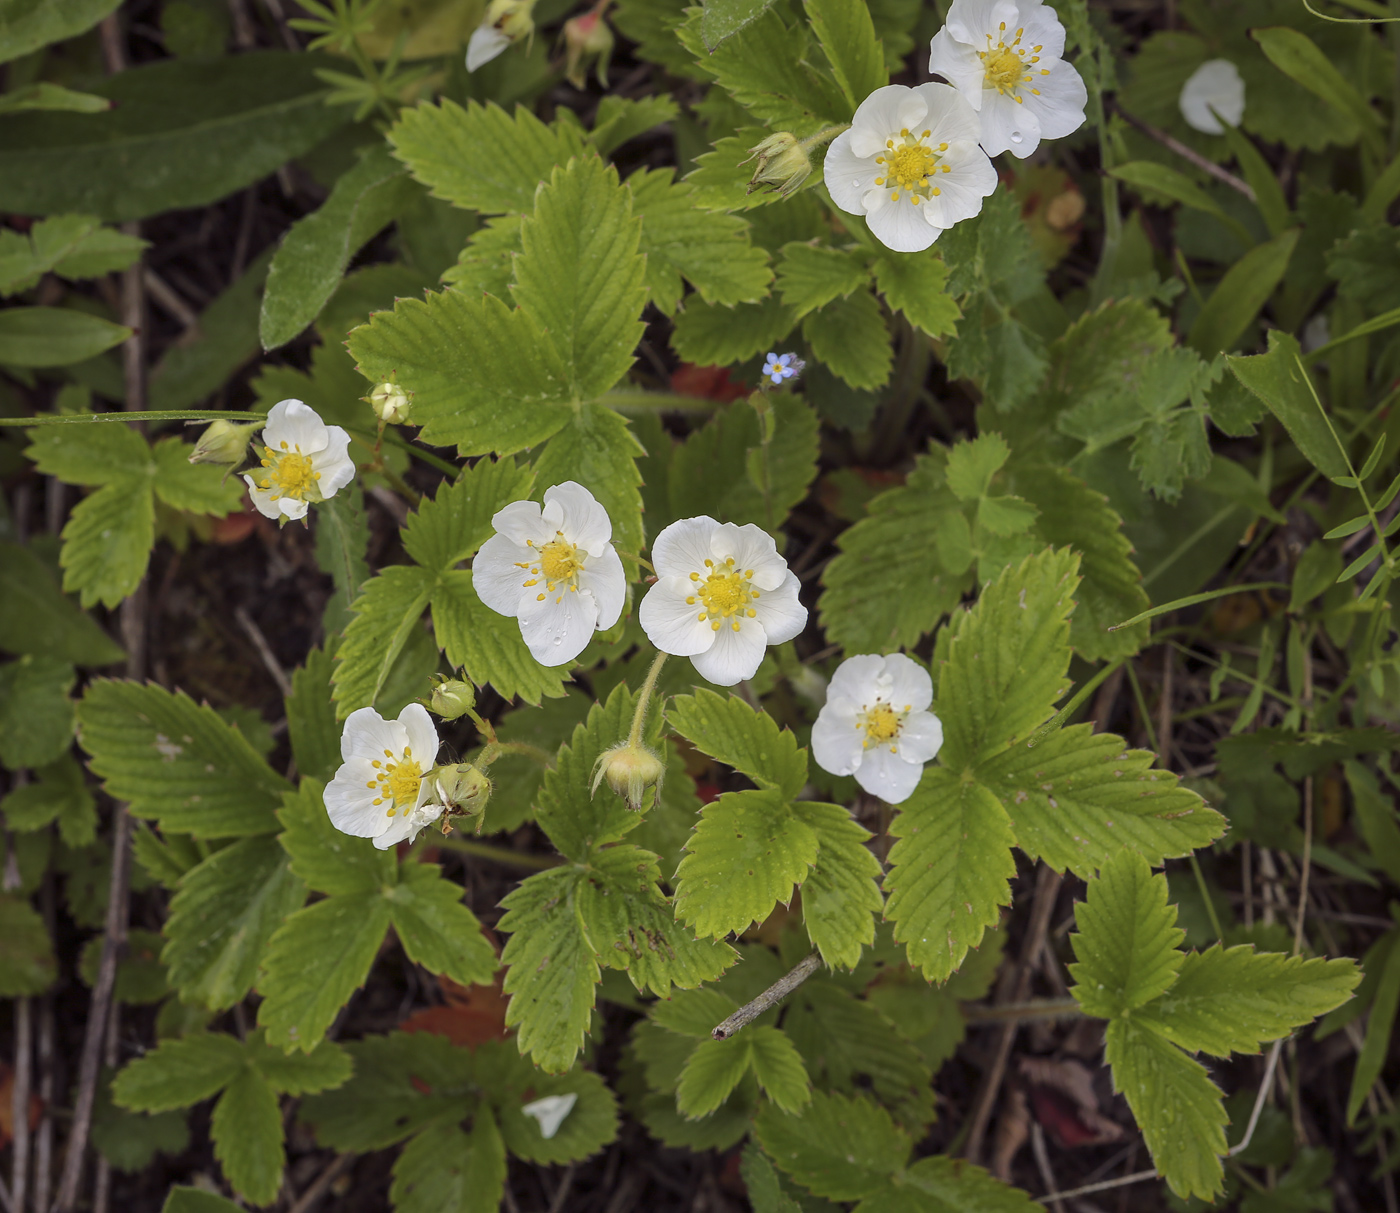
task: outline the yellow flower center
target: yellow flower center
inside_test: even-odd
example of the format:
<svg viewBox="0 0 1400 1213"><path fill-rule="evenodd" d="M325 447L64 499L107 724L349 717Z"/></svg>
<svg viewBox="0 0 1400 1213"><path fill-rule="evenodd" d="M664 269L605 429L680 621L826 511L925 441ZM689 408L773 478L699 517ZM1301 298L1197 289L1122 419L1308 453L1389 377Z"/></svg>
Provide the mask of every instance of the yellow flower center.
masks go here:
<svg viewBox="0 0 1400 1213"><path fill-rule="evenodd" d="M405 746L399 759L395 762L393 752L387 749L382 752L388 763L375 759L372 764L378 773L376 779L366 784L369 789L378 791L379 795L372 803L377 806L388 802L387 816L394 817L399 808L411 809L416 805L422 781L422 774L417 761L413 759L411 748Z"/></svg>
<svg viewBox="0 0 1400 1213"><path fill-rule="evenodd" d="M897 138L892 137L886 141L886 153L876 158L876 163L884 167L884 176L875 178L875 185L891 188L891 199L898 202L902 191L908 194L913 204L941 194L940 187L931 185L930 179L940 172L947 173L951 167L941 163L941 154L949 149L946 142L931 148L925 141L932 135L929 129L916 136L904 127Z"/></svg>
<svg viewBox="0 0 1400 1213"><path fill-rule="evenodd" d="M273 490L272 500L277 500L281 497L289 497L299 500L320 500L317 484L321 477L320 473L315 471L311 457L301 453L299 448L288 449L288 443L282 442L280 451L265 445L261 466L269 470L259 482L261 488Z"/></svg>
<svg viewBox="0 0 1400 1213"><path fill-rule="evenodd" d="M531 575L521 584L525 588L535 587L542 579L545 583L544 592L537 594L536 601L542 601L559 586L566 586L570 592L577 592L577 577L586 564L587 553L565 539L561 531L556 531L556 537L537 548L533 540L527 540L527 546L539 552L535 562L517 562L516 566ZM563 592L561 588L557 602L562 602Z"/></svg>
<svg viewBox="0 0 1400 1213"><path fill-rule="evenodd" d="M738 571L733 558L729 557L720 566L711 560L706 560L707 574L692 572L689 579L698 583L695 595L687 597L686 604L695 605L698 601L706 608L698 614L698 621L710 620L713 631L721 630L721 620L731 620L732 631L739 631L742 617L755 618L757 613L748 603L761 597L759 591L752 587L753 569Z"/></svg>
<svg viewBox="0 0 1400 1213"><path fill-rule="evenodd" d="M891 753L898 753L897 748L892 744L900 735L904 721L913 705L906 705L903 710L897 710L881 699L872 708L864 709L857 719L857 728L864 731L863 749L890 743Z"/></svg>
<svg viewBox="0 0 1400 1213"><path fill-rule="evenodd" d="M1039 62L1042 45L1031 46L1029 56L1025 49L1019 49L1025 28L1016 30L1011 44L1005 42L1006 24L1001 22L998 41L993 46L990 34L986 35L988 50L978 53L984 65L984 88L995 89L1001 93L1011 95L1019 105L1024 101L1017 91L1019 85L1032 83L1031 65ZM1036 69L1040 76L1049 75L1048 69ZM1035 95L1040 95L1037 88L1030 91Z"/></svg>

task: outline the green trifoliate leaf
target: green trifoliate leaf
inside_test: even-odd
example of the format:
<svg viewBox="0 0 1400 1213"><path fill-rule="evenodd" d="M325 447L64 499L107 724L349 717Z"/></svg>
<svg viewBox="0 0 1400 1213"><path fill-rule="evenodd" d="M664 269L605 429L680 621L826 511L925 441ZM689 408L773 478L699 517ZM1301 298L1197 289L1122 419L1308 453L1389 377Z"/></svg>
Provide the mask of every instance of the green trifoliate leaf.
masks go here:
<svg viewBox="0 0 1400 1213"><path fill-rule="evenodd" d="M559 697L569 673L569 666L545 667L535 660L524 643L517 619L500 615L483 604L474 589L470 570L453 570L439 575L430 600L434 634L450 665L461 667L469 679L478 686L489 684L506 700L517 697L537 706L544 697Z"/></svg>
<svg viewBox="0 0 1400 1213"><path fill-rule="evenodd" d="M756 1213L802 1213L801 1206L783 1192L776 1170L754 1141L750 1141L744 1148L740 1171L754 1209Z"/></svg>
<svg viewBox="0 0 1400 1213"><path fill-rule="evenodd" d="M57 972L51 937L44 921L28 902L20 898L6 894L0 896L0 996L9 998L34 996L43 993L53 985Z"/></svg>
<svg viewBox="0 0 1400 1213"><path fill-rule="evenodd" d="M810 245L803 242L793 242L782 246L777 288L785 303L801 317L837 299L846 297L869 281L871 269L860 252Z"/></svg>
<svg viewBox="0 0 1400 1213"><path fill-rule="evenodd" d="M390 906L393 925L409 959L421 964L431 972L447 976L461 985L489 984L498 965L495 951L482 933L480 921L462 901L463 887L443 878L437 865L413 863L403 866L400 882L385 894Z"/></svg>
<svg viewBox="0 0 1400 1213"><path fill-rule="evenodd" d="M104 486L80 502L71 513L63 532L63 546L60 556L65 591L78 593L85 608L100 603L112 610L135 591L145 573L155 539L153 502L148 485L124 481ZM111 425L90 428L119 428Z"/></svg>
<svg viewBox="0 0 1400 1213"><path fill-rule="evenodd" d="M889 82L884 51L876 35L870 8L863 0L804 0L804 5L815 33L849 105L848 115L873 92Z"/></svg>
<svg viewBox="0 0 1400 1213"><path fill-rule="evenodd" d="M798 796L807 779L807 751L799 747L795 735L786 728L780 729L767 712L758 712L737 696L725 697L701 687L693 695L676 697L667 708L667 718L681 734L703 753L724 763L752 779L759 787L779 789L788 799Z"/></svg>
<svg viewBox="0 0 1400 1213"><path fill-rule="evenodd" d="M38 831L57 819L60 838L66 847L77 848L88 846L95 840L97 825L96 803L85 782L83 770L68 752L59 761L34 771L38 781L13 789L0 803L7 827L18 832Z"/></svg>
<svg viewBox="0 0 1400 1213"><path fill-rule="evenodd" d="M473 233L469 241L460 251L457 262L443 273L442 282L467 294L487 293L503 300L509 299L509 287L514 278L514 260L521 250L520 230L521 218L518 213L490 218Z"/></svg>
<svg viewBox="0 0 1400 1213"><path fill-rule="evenodd" d="M70 279L90 278L124 269L139 257L147 242L100 225L95 217L81 215L60 215L41 220L33 225L27 235L8 230L0 234L0 295L11 295L35 287L44 273L53 272Z"/></svg>
<svg viewBox="0 0 1400 1213"><path fill-rule="evenodd" d="M66 662L52 657L25 655L13 661L0 663L0 763L11 769L45 766L60 759L72 744L74 731L74 705L67 695L77 677L74 668Z"/></svg>
<svg viewBox="0 0 1400 1213"><path fill-rule="evenodd" d="M692 297L676 318L672 344L679 357L698 365L724 365L739 362L779 347L792 331L797 321L796 314L775 294L760 302L726 307Z"/></svg>
<svg viewBox="0 0 1400 1213"><path fill-rule="evenodd" d="M793 811L817 836L819 849L816 866L802 886L803 922L814 945L820 950L825 965L853 968L875 936L874 914L883 908L883 898L878 885L881 872L880 862L865 844L872 835L852 819L849 811L843 806L806 801L793 802Z"/></svg>
<svg viewBox="0 0 1400 1213"><path fill-rule="evenodd" d="M1221 1191L1223 1174L1220 1158L1227 1148L1224 1127L1227 1121L1222 1094L1202 1065L1148 1027L1139 1025L1136 1020L1115 1019L1108 1024L1105 1057L1112 1069L1115 1090L1125 1096L1152 1155L1153 1162L1177 1196L1210 1199Z"/></svg>
<svg viewBox="0 0 1400 1213"><path fill-rule="evenodd" d="M577 1068L560 1075L543 1074L521 1055L512 1042L488 1042L475 1049L476 1073L494 1107L501 1133L511 1154L528 1162L547 1165L579 1160L598 1152L618 1135L618 1114L616 1100L601 1075ZM544 1138L539 1121L523 1112L523 1107L536 1099L558 1095L574 1095L577 1101L551 1138Z"/></svg>
<svg viewBox="0 0 1400 1213"><path fill-rule="evenodd" d="M633 352L645 329L638 318L646 302L645 259L638 251L642 223L633 213L632 193L618 181L616 170L595 158L585 158L556 170L536 194L534 213L522 219L522 253L515 266L514 302L538 321L563 364L570 401L588 402L615 384L633 364Z"/></svg>
<svg viewBox="0 0 1400 1213"><path fill-rule="evenodd" d="M836 1200L857 1200L882 1188L888 1178L902 1171L910 1150L910 1140L894 1123L887 1112L868 1100L814 1092L811 1104L800 1117L790 1115L769 1104L761 1108L754 1126L760 1143L778 1167L816 1195Z"/></svg>
<svg viewBox="0 0 1400 1213"><path fill-rule="evenodd" d="M265 952L259 988L265 997L258 1010L258 1023L266 1030L269 1043L280 1048L310 1051L323 1039L326 1031L355 990L363 985L390 923L390 904L377 890L331 897L306 907L287 918L273 936Z"/></svg>
<svg viewBox="0 0 1400 1213"><path fill-rule="evenodd" d="M375 704L395 662L407 642L411 631L420 626L421 615L429 602L437 578L432 571L415 566L391 566L369 581L351 606L355 616L346 629L333 676L337 713L342 719L358 708Z"/></svg>
<svg viewBox="0 0 1400 1213"><path fill-rule="evenodd" d="M789 902L794 886L802 883L818 859L818 835L797 816L779 790L768 789L725 794L705 807L676 875L676 915L699 933L717 938L764 920L779 901Z"/></svg>
<svg viewBox="0 0 1400 1213"><path fill-rule="evenodd" d="M312 323L338 286L353 255L421 194L409 179L406 169L380 144L375 146L338 179L321 208L297 221L284 238L270 265L261 311L260 339L266 351L285 344Z"/></svg>
<svg viewBox="0 0 1400 1213"><path fill-rule="evenodd" d="M1014 746L978 766L977 778L1001 800L1013 822L1017 843L1031 858L1042 858L1056 870L1068 869L1085 878L1124 847L1155 864L1209 844L1224 833L1227 821L1195 792L1179 786L1175 775L1153 767L1153 753L1127 749L1123 739L1112 734L1094 734L1092 724L1081 724L1050 733L1032 746Z"/></svg>
<svg viewBox="0 0 1400 1213"><path fill-rule="evenodd" d="M113 1085L113 1097L118 1105L135 1111L156 1112L187 1107L211 1097L229 1084L246 1066L244 1045L232 1036L217 1033L198 1032L163 1040L157 1048L127 1065L117 1076Z"/></svg>
<svg viewBox="0 0 1400 1213"><path fill-rule="evenodd" d="M633 553L640 551L644 536L642 519L641 478L635 460L646 453L621 414L599 405L587 405L576 411L568 423L549 440L535 464L536 483L542 491L570 479L589 489L606 510L613 526L612 542L619 551Z"/></svg>
<svg viewBox="0 0 1400 1213"><path fill-rule="evenodd" d="M0 543L0 595L7 607L0 615L0 650L18 654L26 652L65 660L81 666L104 666L123 660L123 652L96 624L61 593L47 565L28 549L11 543Z"/></svg>
<svg viewBox="0 0 1400 1213"><path fill-rule="evenodd" d="M472 555L494 533L491 520L495 513L511 502L528 498L534 481L529 469L516 466L513 461L484 459L462 472L455 481L443 482L434 498L425 497L417 510L410 515L402 531L403 546L420 566L444 573Z"/></svg>
<svg viewBox="0 0 1400 1213"><path fill-rule="evenodd" d="M306 778L297 791L284 797L278 817L284 829L277 839L288 856L292 873L314 890L331 895L377 892L395 880L396 865L393 851L376 849L370 839L351 836L335 828L323 804L321 786Z"/></svg>
<svg viewBox="0 0 1400 1213"><path fill-rule="evenodd" d="M1346 1002L1362 976L1351 958L1306 960L1277 953L1256 953L1251 944L1224 949L1218 944L1201 953L1187 954L1175 982L1167 991L1133 1017L1189 1051L1224 1057L1233 1052L1256 1053L1261 1044L1273 1040Z"/></svg>
<svg viewBox="0 0 1400 1213"><path fill-rule="evenodd" d="M945 289L948 277L947 267L942 261L896 254L888 254L879 258L875 264L876 286L890 308L899 310L917 328L932 337L945 337L954 333L961 313L957 303Z"/></svg>
<svg viewBox="0 0 1400 1213"><path fill-rule="evenodd" d="M1078 962L1070 968L1077 983L1074 993L1087 1014L1114 1020L1152 1001L1171 987L1185 958L1179 947L1185 933L1176 926L1176 908L1167 904L1167 884L1164 874L1153 874L1146 858L1126 850L1105 863L1098 879L1090 883L1086 900L1075 905L1075 916L1079 932L1072 938Z"/></svg>
<svg viewBox="0 0 1400 1213"><path fill-rule="evenodd" d="M233 1190L255 1205L267 1205L277 1198L285 1160L281 1114L277 1094L266 1080L251 1068L243 1068L230 1083L214 1107L210 1128L215 1154Z"/></svg>
<svg viewBox="0 0 1400 1213"><path fill-rule="evenodd" d="M1070 551L1051 549L1009 569L983 591L975 606L967 613L953 618L938 638L934 664L938 691L934 711L944 723L945 742L940 759L955 771L996 754L1046 720L1066 688L1065 677L1070 657L1068 620L1078 582L1079 557Z"/></svg>
<svg viewBox="0 0 1400 1213"><path fill-rule="evenodd" d="M884 915L895 923L895 941L907 944L910 962L922 969L928 980L942 981L958 968L968 949L979 944L985 930L997 923L1001 906L1010 903L1009 880L1016 870L1010 848L1016 842L1011 821L998 798L980 783L963 781L942 766L927 769L918 790L902 804L889 832L899 839L888 855L889 869L884 884L888 899Z"/></svg>
<svg viewBox="0 0 1400 1213"><path fill-rule="evenodd" d="M850 386L859 389L873 389L883 386L889 379L894 357L891 336L874 294L869 289L861 289L846 297L835 299L807 315L802 324L803 335L810 344L813 355Z"/></svg>
<svg viewBox="0 0 1400 1213"><path fill-rule="evenodd" d="M506 1024L516 1028L520 1051L548 1072L559 1073L568 1069L581 1049L594 1002L594 989L601 975L597 957L587 939L575 908L582 874L578 868L568 867L530 876L500 903L508 911L498 924L501 931L511 933L501 958L509 967L503 990L511 995Z"/></svg>
<svg viewBox="0 0 1400 1213"><path fill-rule="evenodd" d="M898 1185L876 1195L859 1207L858 1213L1007 1213L1032 1213L1042 1207L1026 1193L994 1178L985 1171L962 1160L941 1155L919 1159L901 1175Z"/></svg>
<svg viewBox="0 0 1400 1213"><path fill-rule="evenodd" d="M341 728L336 719L332 694L333 657L331 651L324 647L311 650L306 656L305 663L291 675L292 692L285 702L289 736L298 772L323 783L330 781L341 764L340 743Z"/></svg>
<svg viewBox="0 0 1400 1213"><path fill-rule="evenodd" d="M398 1213L492 1213L500 1207L507 1171L506 1150L495 1120L489 1109L481 1109L473 1116L469 1133L456 1123L440 1122L429 1126L410 1141L395 1162L390 1196Z"/></svg>
<svg viewBox="0 0 1400 1213"><path fill-rule="evenodd" d="M1080 318L1049 347L1050 373L1040 396L1048 418L1094 394L1120 391L1124 383L1134 382L1151 356L1172 346L1171 326L1158 310L1142 300L1131 299L1109 302Z"/></svg>
<svg viewBox="0 0 1400 1213"><path fill-rule="evenodd" d="M773 1026L761 1025L747 1028L741 1035L747 1037L751 1067L760 1087L776 1106L787 1112L797 1114L811 1101L811 1085L801 1056L787 1034Z"/></svg>
<svg viewBox="0 0 1400 1213"><path fill-rule="evenodd" d="M837 542L840 552L825 569L822 580L826 588L820 604L823 625L829 638L849 652L879 652L913 645L956 605L970 580L969 560L954 572L945 567L939 548L940 526L962 517L960 503L946 485L944 473L945 451L936 446L927 454L919 457L904 486L880 494L867 506L868 516L841 534Z"/></svg>
<svg viewBox="0 0 1400 1213"><path fill-rule="evenodd" d="M448 99L438 104L404 108L388 137L396 156L407 165L412 175L436 196L466 209L492 213L532 210L538 184L549 178L551 169L584 152L581 133L572 124L546 126L524 107L518 107L513 116L495 105L470 103L465 109Z"/></svg>
<svg viewBox="0 0 1400 1213"><path fill-rule="evenodd" d="M681 41L696 58L699 70L713 77L742 106L774 129L785 129L799 135L806 135L830 123L847 121L852 111L836 83L813 69L807 56L811 40L802 24L790 25L774 6L710 52L701 35L702 10L689 10L689 19L676 31Z"/></svg>
<svg viewBox="0 0 1400 1213"><path fill-rule="evenodd" d="M182 1001L212 1010L223 1010L240 1003L254 983L264 947L285 918L304 905L306 887L289 869L287 854L271 835L247 838L214 853L183 876L171 905L165 932L167 942L161 957L169 968L169 980L180 992Z"/></svg>
<svg viewBox="0 0 1400 1213"><path fill-rule="evenodd" d="M816 474L819 449L819 421L815 412L799 395L786 394L769 397L774 428L768 443L763 443L763 425L751 404L739 402L717 412L704 426L691 432L672 454L667 493L672 518L707 514L717 520L742 524L751 522L773 533L782 525L791 509L805 497Z"/></svg>
<svg viewBox="0 0 1400 1213"><path fill-rule="evenodd" d="M662 95L632 99L609 95L600 100L589 139L601 155L606 156L631 139L664 123L674 120L680 114L680 107L669 95Z"/></svg>
<svg viewBox="0 0 1400 1213"><path fill-rule="evenodd" d="M91 769L102 778L110 796L129 802L132 814L157 818L163 829L204 838L228 838L270 832L277 828L275 811L289 785L261 759L238 730L222 721L208 706L196 706L185 694L130 682L99 681L90 685L78 709L83 746L91 756Z"/></svg>
<svg viewBox="0 0 1400 1213"><path fill-rule="evenodd" d="M309 1053L288 1053L268 1046L260 1032L249 1033L245 1046L248 1062L278 1093L301 1096L337 1088L349 1079L353 1071L352 1057L342 1046L325 1040Z"/></svg>
<svg viewBox="0 0 1400 1213"><path fill-rule="evenodd" d="M751 1069L753 1058L748 1032L743 1032L724 1040L703 1040L694 1047L681 1074L677 1092L677 1109L689 1119L698 1119L708 1116L721 1106Z"/></svg>
<svg viewBox="0 0 1400 1213"><path fill-rule="evenodd" d="M672 169L642 170L629 177L626 184L632 191L636 211L642 220L641 251L648 257L646 274L652 302L665 313L672 314L682 299L682 279L691 282L705 303L729 306L763 300L773 276L765 250L749 243L747 223L735 216L699 208L697 189L689 183L672 181Z"/></svg>
<svg viewBox="0 0 1400 1213"><path fill-rule="evenodd" d="M399 299L392 312L380 312L351 332L347 344L361 374L372 382L384 382L394 374L399 385L413 393L413 423L422 426L422 440L439 445L457 445L463 454L510 454L540 443L564 425L570 416L568 370L549 336L529 311L513 308L495 296L450 290L417 299Z"/></svg>
<svg viewBox="0 0 1400 1213"><path fill-rule="evenodd" d="M971 501L987 495L993 477L1005 464L1012 452L1001 434L987 432L974 439L957 443L949 450L946 471L948 487L960 500Z"/></svg>
<svg viewBox="0 0 1400 1213"><path fill-rule="evenodd" d="M238 509L244 489L243 483L236 477L224 478L222 471L213 464L190 464L191 445L175 437L160 439L152 450L155 465L153 485L157 496L164 503L176 509L222 517Z"/></svg>

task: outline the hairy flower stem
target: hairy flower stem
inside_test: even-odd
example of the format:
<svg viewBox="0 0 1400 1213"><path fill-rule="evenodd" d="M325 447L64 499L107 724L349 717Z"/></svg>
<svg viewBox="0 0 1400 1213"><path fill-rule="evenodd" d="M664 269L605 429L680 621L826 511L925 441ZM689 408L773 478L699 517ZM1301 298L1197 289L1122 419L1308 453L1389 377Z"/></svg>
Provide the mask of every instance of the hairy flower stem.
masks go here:
<svg viewBox="0 0 1400 1213"><path fill-rule="evenodd" d="M833 139L851 128L851 123L830 126L800 141L798 145L804 152L809 152Z"/></svg>
<svg viewBox="0 0 1400 1213"><path fill-rule="evenodd" d="M639 691L627 745L634 747L641 747L642 737L647 712L652 695L662 667L668 655L663 652L658 652Z"/></svg>

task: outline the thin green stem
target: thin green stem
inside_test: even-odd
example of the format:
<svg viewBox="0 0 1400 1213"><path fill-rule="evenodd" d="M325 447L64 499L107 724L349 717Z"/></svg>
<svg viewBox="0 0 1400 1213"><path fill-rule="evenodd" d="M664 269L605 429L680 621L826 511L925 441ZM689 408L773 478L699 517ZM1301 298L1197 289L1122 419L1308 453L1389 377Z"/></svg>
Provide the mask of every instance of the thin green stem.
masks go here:
<svg viewBox="0 0 1400 1213"><path fill-rule="evenodd" d="M668 654L662 652L658 652L639 691L627 745L635 748L641 745L647 710L661 670Z"/></svg>
<svg viewBox="0 0 1400 1213"><path fill-rule="evenodd" d="M539 871L543 871L561 865L564 861L560 858L539 856L513 851L507 848L450 836L444 836L434 841L434 845L504 865Z"/></svg>
<svg viewBox="0 0 1400 1213"><path fill-rule="evenodd" d="M123 411L106 413L47 415L28 417L0 417L0 427L26 428L39 426L94 423L99 422L130 422L130 413ZM172 421L176 420L199 421L225 420L256 423L266 421L266 413L221 410L207 411L185 410L142 410L142 421Z"/></svg>
<svg viewBox="0 0 1400 1213"><path fill-rule="evenodd" d="M809 152L843 133L851 128L851 124L837 124L828 127L800 141L799 146L805 151Z"/></svg>
<svg viewBox="0 0 1400 1213"><path fill-rule="evenodd" d="M551 767L554 763L555 755L541 747L523 742L496 742L500 755L513 754L527 757L547 768Z"/></svg>
<svg viewBox="0 0 1400 1213"><path fill-rule="evenodd" d="M1150 746L1154 752L1158 752L1158 744L1156 734L1141 686L1137 676L1134 664L1129 660L1125 665L1128 677Z"/></svg>
<svg viewBox="0 0 1400 1213"><path fill-rule="evenodd" d="M1190 862L1198 887L1203 898L1208 915L1217 940L1223 940L1223 931L1215 905L1194 849L1189 855Z"/></svg>

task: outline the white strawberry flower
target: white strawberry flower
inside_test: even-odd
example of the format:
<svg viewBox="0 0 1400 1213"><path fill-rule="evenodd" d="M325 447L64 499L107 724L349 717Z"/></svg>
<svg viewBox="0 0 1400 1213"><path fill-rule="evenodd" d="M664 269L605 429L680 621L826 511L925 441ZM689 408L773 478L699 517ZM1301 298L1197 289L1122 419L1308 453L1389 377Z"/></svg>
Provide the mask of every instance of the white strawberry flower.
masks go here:
<svg viewBox="0 0 1400 1213"><path fill-rule="evenodd" d="M1240 125L1245 107L1245 85L1236 65L1228 59L1214 59L1203 63L1184 83L1179 96L1179 107L1184 119L1192 128L1205 134L1218 135L1223 133L1222 121L1233 127Z"/></svg>
<svg viewBox="0 0 1400 1213"><path fill-rule="evenodd" d="M840 664L828 686L827 699L812 730L811 746L814 759L821 768L835 775L853 775L862 788L892 805L906 800L919 785L924 765L935 757L943 742L942 723L928 710L933 698L932 678L922 666L901 653L886 655L857 655Z"/></svg>
<svg viewBox="0 0 1400 1213"><path fill-rule="evenodd" d="M1042 139L1062 138L1084 124L1087 87L1075 69L1063 60L1065 30L1054 10L1039 0L952 0L944 27L931 40L930 71L947 79L981 115L983 149L992 156L1008 151L1020 159L1031 155Z"/></svg>
<svg viewBox="0 0 1400 1213"><path fill-rule="evenodd" d="M304 519L309 503L327 500L354 478L355 466L346 453L351 438L341 426L326 426L317 413L299 400L287 399L272 406L261 434L261 469L244 475L254 507L268 518Z"/></svg>
<svg viewBox="0 0 1400 1213"><path fill-rule="evenodd" d="M643 600L639 612L640 623L653 645L666 654L690 657L697 673L715 685L731 686L756 674L767 646L791 640L804 629L808 613L798 600L800 582L777 552L774 540L756 525L721 524L707 515L674 522L658 535L652 547L652 563L658 578Z"/></svg>
<svg viewBox="0 0 1400 1213"><path fill-rule="evenodd" d="M342 764L323 794L331 824L348 835L372 838L377 849L386 849L406 840L412 841L420 830L442 816L443 806L431 802L435 789L433 781L424 777L434 768L439 739L427 710L419 704L409 704L390 722L371 707L361 708L346 718L341 740Z"/></svg>
<svg viewBox="0 0 1400 1213"><path fill-rule="evenodd" d="M571 663L585 648L596 630L611 628L619 618L626 600L626 577L620 558L611 543L612 527L608 513L586 488L570 480L545 490L543 507L532 501L513 502L491 519L497 533L482 546L473 563L474 585L483 603L498 613L518 619L522 637L536 660L549 667Z"/></svg>
<svg viewBox="0 0 1400 1213"><path fill-rule="evenodd" d="M825 183L833 202L846 212L864 216L872 233L889 248L903 253L926 250L945 229L980 212L984 198L996 189L997 174L980 146L981 126L972 106L951 86L931 83L912 88L894 84L874 90L858 107L850 129L837 136L828 150L823 168Z"/></svg>

